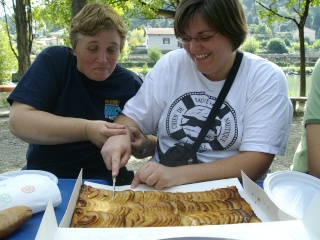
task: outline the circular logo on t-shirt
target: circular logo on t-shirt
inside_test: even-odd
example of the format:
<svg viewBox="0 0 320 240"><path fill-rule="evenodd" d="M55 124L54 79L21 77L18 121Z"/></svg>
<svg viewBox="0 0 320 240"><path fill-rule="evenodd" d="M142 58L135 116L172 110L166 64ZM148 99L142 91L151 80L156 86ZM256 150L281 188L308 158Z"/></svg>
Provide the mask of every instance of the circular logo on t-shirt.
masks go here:
<svg viewBox="0 0 320 240"><path fill-rule="evenodd" d="M202 92L192 92L183 95L174 101L169 110L167 117L166 124L167 134L171 137L177 140L192 144L198 136L202 127L204 124L212 108L216 101L216 97L209 96ZM223 102L219 112L206 135L206 136L200 147L199 151L214 150L221 150L230 148L236 140L238 135L238 131L235 112L233 108L226 102Z"/></svg>

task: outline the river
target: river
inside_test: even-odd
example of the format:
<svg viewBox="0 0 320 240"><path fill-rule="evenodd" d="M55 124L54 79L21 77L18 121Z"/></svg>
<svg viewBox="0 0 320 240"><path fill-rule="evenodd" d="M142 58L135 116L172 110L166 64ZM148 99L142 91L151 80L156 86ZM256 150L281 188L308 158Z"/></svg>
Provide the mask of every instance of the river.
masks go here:
<svg viewBox="0 0 320 240"><path fill-rule="evenodd" d="M291 97L295 97L300 96L300 75L286 75L287 79L289 95ZM312 76L308 75L306 77L306 93L307 97L310 89L311 80L311 77Z"/></svg>

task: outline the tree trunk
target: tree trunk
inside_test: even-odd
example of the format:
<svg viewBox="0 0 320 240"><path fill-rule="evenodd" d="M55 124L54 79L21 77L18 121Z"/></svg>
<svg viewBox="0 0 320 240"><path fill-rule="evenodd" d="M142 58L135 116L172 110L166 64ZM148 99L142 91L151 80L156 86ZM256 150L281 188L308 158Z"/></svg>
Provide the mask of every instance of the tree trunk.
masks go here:
<svg viewBox="0 0 320 240"><path fill-rule="evenodd" d="M72 18L87 4L87 0L72 0Z"/></svg>
<svg viewBox="0 0 320 240"><path fill-rule="evenodd" d="M305 69L306 57L305 53L304 36L304 26L298 28L299 32L300 51L300 96L306 96L306 74Z"/></svg>
<svg viewBox="0 0 320 240"><path fill-rule="evenodd" d="M33 37L32 32L31 6L30 0L22 1L18 0L14 6L15 19L17 35L17 41L18 59L19 77L23 76L31 64L30 57L31 50ZM26 10L27 7L27 12Z"/></svg>

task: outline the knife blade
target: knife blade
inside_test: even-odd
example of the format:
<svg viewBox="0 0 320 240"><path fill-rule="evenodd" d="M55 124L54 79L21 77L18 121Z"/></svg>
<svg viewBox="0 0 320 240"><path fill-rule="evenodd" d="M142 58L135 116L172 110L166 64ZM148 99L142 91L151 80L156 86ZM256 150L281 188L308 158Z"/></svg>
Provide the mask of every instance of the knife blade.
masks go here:
<svg viewBox="0 0 320 240"><path fill-rule="evenodd" d="M112 200L114 200L115 193L115 189L116 177L113 177L113 189L112 196Z"/></svg>

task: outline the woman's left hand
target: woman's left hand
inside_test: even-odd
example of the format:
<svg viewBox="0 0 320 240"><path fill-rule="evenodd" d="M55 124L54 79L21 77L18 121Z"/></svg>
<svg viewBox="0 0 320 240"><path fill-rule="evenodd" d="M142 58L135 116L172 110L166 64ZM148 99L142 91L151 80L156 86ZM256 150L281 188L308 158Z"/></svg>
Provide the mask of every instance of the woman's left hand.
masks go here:
<svg viewBox="0 0 320 240"><path fill-rule="evenodd" d="M144 183L150 186L152 186L156 189L161 189L177 185L177 178L173 167L168 167L158 163L149 161L138 169L133 180L131 184L131 188L133 188L137 187L139 183Z"/></svg>
<svg viewBox="0 0 320 240"><path fill-rule="evenodd" d="M124 125L122 125L114 123L108 123L110 122L95 120L97 121L88 121L85 129L86 135L89 141L90 141L95 145L100 148L102 148L102 147L109 137L119 135L124 135L128 132Z"/></svg>

